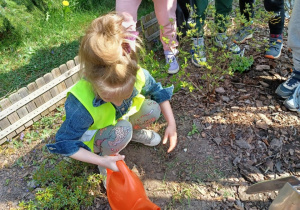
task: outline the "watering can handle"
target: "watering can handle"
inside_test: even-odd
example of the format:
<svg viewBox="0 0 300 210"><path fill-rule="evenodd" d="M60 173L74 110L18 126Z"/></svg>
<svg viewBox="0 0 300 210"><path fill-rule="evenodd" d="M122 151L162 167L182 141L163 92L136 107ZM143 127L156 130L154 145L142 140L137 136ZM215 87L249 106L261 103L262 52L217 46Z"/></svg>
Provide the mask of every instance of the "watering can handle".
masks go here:
<svg viewBox="0 0 300 210"><path fill-rule="evenodd" d="M120 161L116 161L116 164L119 170L119 173L120 171L123 175L126 171L129 171L129 169L123 160L118 160ZM110 177L111 175L114 171L112 171L112 170L108 168L106 169L107 173L107 177Z"/></svg>
<svg viewBox="0 0 300 210"><path fill-rule="evenodd" d="M123 160L120 160L116 161L116 164L120 171L123 170L124 170L124 165L126 168L125 164L126 165L124 161Z"/></svg>
<svg viewBox="0 0 300 210"><path fill-rule="evenodd" d="M130 171L130 170L126 164L123 160L120 160L116 162L116 164L120 172L124 175L129 173Z"/></svg>

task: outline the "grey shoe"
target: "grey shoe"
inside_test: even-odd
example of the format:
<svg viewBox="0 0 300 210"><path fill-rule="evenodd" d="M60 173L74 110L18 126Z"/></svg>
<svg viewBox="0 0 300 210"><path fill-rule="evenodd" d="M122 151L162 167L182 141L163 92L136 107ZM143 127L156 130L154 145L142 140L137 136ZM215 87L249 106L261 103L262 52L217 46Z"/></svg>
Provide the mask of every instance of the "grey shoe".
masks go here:
<svg viewBox="0 0 300 210"><path fill-rule="evenodd" d="M283 46L283 39L281 35L280 36L276 38L270 37L268 49L265 54L265 57L272 59L276 59L280 57L282 48Z"/></svg>
<svg viewBox="0 0 300 210"><path fill-rule="evenodd" d="M107 171L105 167L99 166L98 165L99 172L103 177L103 184L106 190L107 186L107 179L106 181L107 177Z"/></svg>
<svg viewBox="0 0 300 210"><path fill-rule="evenodd" d="M240 43L244 43L247 39L249 39L253 37L252 27L250 26L246 27L242 27L241 30L238 31L235 35L233 39L234 42L238 44Z"/></svg>
<svg viewBox="0 0 300 210"><path fill-rule="evenodd" d="M155 146L159 144L161 140L161 137L155 132L151 130L142 129L140 130L134 130L133 133L131 141L132 139L132 141L141 143L148 146Z"/></svg>
<svg viewBox="0 0 300 210"><path fill-rule="evenodd" d="M234 54L240 54L241 52L241 51L240 47L229 39L229 37L227 37L225 33L218 33L216 37L215 38L215 44L217 47L225 49L230 51Z"/></svg>

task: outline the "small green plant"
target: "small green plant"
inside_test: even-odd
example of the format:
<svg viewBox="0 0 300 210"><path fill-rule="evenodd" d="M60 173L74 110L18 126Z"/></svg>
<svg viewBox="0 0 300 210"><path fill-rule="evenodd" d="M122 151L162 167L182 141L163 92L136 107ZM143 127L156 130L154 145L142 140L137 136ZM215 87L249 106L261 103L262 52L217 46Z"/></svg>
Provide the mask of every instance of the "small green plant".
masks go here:
<svg viewBox="0 0 300 210"><path fill-rule="evenodd" d="M232 71L237 71L241 73L242 73L247 70L249 70L249 69L252 65L254 61L253 56L247 57L243 57L236 55L234 55L232 60L230 64L230 69L231 67Z"/></svg>
<svg viewBox="0 0 300 210"><path fill-rule="evenodd" d="M95 195L102 194L99 190L103 177L98 174L90 174L87 172L90 165L88 164L76 161L70 160L70 162L64 161L59 161L53 168L53 161L44 162L36 172L34 173L33 178L36 183L41 189L36 194L35 200L27 202L22 201L19 205L23 209L37 209L35 208L44 209L80 209L92 205Z"/></svg>
<svg viewBox="0 0 300 210"><path fill-rule="evenodd" d="M230 197L234 197L234 193L233 193L230 191L225 190L223 193L223 197L226 198Z"/></svg>
<svg viewBox="0 0 300 210"><path fill-rule="evenodd" d="M168 75L167 72L168 66L166 65L160 61L158 59L154 52L154 51L147 52L143 50L141 53L142 53L141 59L142 66L143 68L148 70L152 76L156 79L164 80L167 76ZM164 82L163 80L162 82Z"/></svg>
<svg viewBox="0 0 300 210"><path fill-rule="evenodd" d="M38 206L34 203L35 202L31 200L26 202L27 201L22 200L19 204L18 207L19 205L20 209L25 210L33 210L38 209Z"/></svg>
<svg viewBox="0 0 300 210"><path fill-rule="evenodd" d="M177 201L181 203L183 199L187 199L188 200L188 204L190 205L190 201L192 197L192 191L190 187L185 183L183 183L178 186L173 186L173 191L172 202L175 203Z"/></svg>
<svg viewBox="0 0 300 210"><path fill-rule="evenodd" d="M19 166L21 168L25 167L24 166L24 163L22 157L18 158L16 162L13 164Z"/></svg>
<svg viewBox="0 0 300 210"><path fill-rule="evenodd" d="M12 142L16 149L17 147L17 149L23 146L23 143L21 141L17 140L13 140L13 142Z"/></svg>
<svg viewBox="0 0 300 210"><path fill-rule="evenodd" d="M197 126L194 124L192 125L192 129L189 133L188 131L188 136L191 136L195 134L195 133L199 133Z"/></svg>

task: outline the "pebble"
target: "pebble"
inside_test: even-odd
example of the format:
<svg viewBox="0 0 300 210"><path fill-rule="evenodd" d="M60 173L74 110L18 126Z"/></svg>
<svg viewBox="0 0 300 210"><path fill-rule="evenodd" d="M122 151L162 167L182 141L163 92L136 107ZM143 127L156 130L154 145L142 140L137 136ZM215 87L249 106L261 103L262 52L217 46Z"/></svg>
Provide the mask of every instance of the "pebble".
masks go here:
<svg viewBox="0 0 300 210"><path fill-rule="evenodd" d="M256 70L260 71L265 70L269 70L270 69L270 65L257 65L256 68Z"/></svg>
<svg viewBox="0 0 300 210"><path fill-rule="evenodd" d="M226 102L229 102L230 100L230 98L226 96L221 96L222 100Z"/></svg>
<svg viewBox="0 0 300 210"><path fill-rule="evenodd" d="M225 93L225 91L223 87L219 87L214 90L218 93Z"/></svg>

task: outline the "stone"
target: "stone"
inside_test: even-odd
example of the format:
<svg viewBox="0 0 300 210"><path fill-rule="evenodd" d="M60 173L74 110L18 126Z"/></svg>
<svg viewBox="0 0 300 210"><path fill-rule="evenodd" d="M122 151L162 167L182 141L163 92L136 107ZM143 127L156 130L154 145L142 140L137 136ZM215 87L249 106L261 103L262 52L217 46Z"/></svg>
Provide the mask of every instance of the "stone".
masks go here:
<svg viewBox="0 0 300 210"><path fill-rule="evenodd" d="M219 87L215 89L215 92L223 94L221 93L225 93L225 91L223 87Z"/></svg>
<svg viewBox="0 0 300 210"><path fill-rule="evenodd" d="M266 122L262 121L263 120L258 120L256 123L256 127L259 128L266 130L269 128Z"/></svg>
<svg viewBox="0 0 300 210"><path fill-rule="evenodd" d="M283 144L281 140L274 138L270 143L270 148L275 150L279 149L282 145Z"/></svg>
<svg viewBox="0 0 300 210"><path fill-rule="evenodd" d="M223 141L222 140L220 137L215 137L217 138L213 138L214 142L218 145L221 145L219 144Z"/></svg>
<svg viewBox="0 0 300 210"><path fill-rule="evenodd" d="M265 70L269 70L270 69L270 65L257 65L255 69L259 71Z"/></svg>
<svg viewBox="0 0 300 210"><path fill-rule="evenodd" d="M265 87L269 87L269 84L266 83L262 81L259 81L260 84Z"/></svg>
<svg viewBox="0 0 300 210"><path fill-rule="evenodd" d="M236 145L242 149L251 149L252 148L250 144L244 140L236 140L235 143L238 144Z"/></svg>
<svg viewBox="0 0 300 210"><path fill-rule="evenodd" d="M222 100L226 102L229 102L230 100L230 98L226 96L221 96Z"/></svg>

